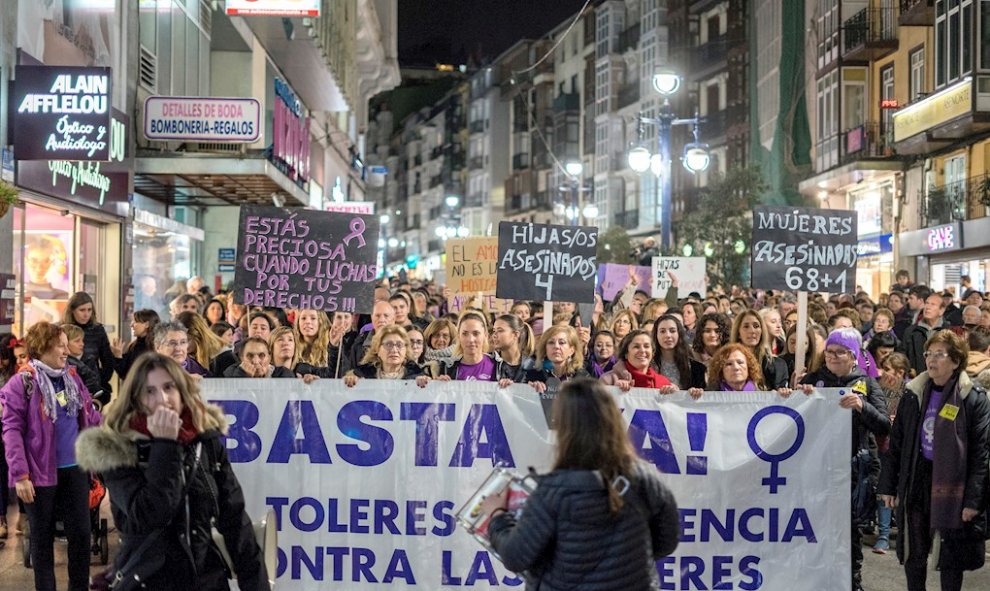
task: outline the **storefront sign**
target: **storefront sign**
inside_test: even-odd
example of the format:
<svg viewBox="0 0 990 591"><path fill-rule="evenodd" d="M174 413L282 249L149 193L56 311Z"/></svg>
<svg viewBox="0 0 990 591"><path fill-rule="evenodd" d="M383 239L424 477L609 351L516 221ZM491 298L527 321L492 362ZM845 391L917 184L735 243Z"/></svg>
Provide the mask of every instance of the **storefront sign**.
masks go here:
<svg viewBox="0 0 990 591"><path fill-rule="evenodd" d="M859 258L878 255L892 252L892 234L885 234L877 237L859 240L857 251Z"/></svg>
<svg viewBox="0 0 990 591"><path fill-rule="evenodd" d="M256 141L261 137L260 114L260 103L254 98L169 97L164 96L153 96L146 99L144 107L144 134L148 140L177 140L211 142L250 143Z"/></svg>
<svg viewBox="0 0 990 591"><path fill-rule="evenodd" d="M235 272L236 256L236 248L220 248L218 254L218 272Z"/></svg>
<svg viewBox="0 0 990 591"><path fill-rule="evenodd" d="M374 280L378 274L376 246L379 234L379 220L373 216L324 212L311 210L241 205L238 244L238 262L235 272L235 301L251 306L256 306L370 313L374 303Z"/></svg>
<svg viewBox="0 0 990 591"><path fill-rule="evenodd" d="M857 241L857 213L853 211L787 207L757 207L754 211L752 262L752 287L760 289L845 293L852 289L855 277L858 246Z"/></svg>
<svg viewBox="0 0 990 591"><path fill-rule="evenodd" d="M107 142L110 148L110 162L53 160L47 161L22 161L17 152L16 184L24 188L98 209L102 209L109 205L115 207L117 202L128 202L129 166L126 153L129 118L122 112L114 110Z"/></svg>
<svg viewBox="0 0 990 591"><path fill-rule="evenodd" d="M226 0L226 14L241 16L304 16L315 17L320 16L320 10L321 0Z"/></svg>
<svg viewBox="0 0 990 591"><path fill-rule="evenodd" d="M106 161L111 159L110 133L111 117L111 68L91 68L17 65L14 87L14 120L13 124L15 155L18 160L47 160Z"/></svg>
<svg viewBox="0 0 990 591"><path fill-rule="evenodd" d="M960 116L972 111L972 81L967 79L910 106L904 108L893 115L894 142L899 142Z"/></svg>
<svg viewBox="0 0 990 591"><path fill-rule="evenodd" d="M596 255L598 239L598 228L590 226L564 226L503 221L499 225L497 282L496 295L505 299L594 303L595 280L597 273Z"/></svg>
<svg viewBox="0 0 990 591"><path fill-rule="evenodd" d="M961 247L961 239L958 222L934 227L927 229L927 243L929 252L940 252L958 249Z"/></svg>
<svg viewBox="0 0 990 591"><path fill-rule="evenodd" d="M273 161L291 179L301 186L309 179L310 151L309 117L305 116L303 107L293 91L283 80L275 79L275 89L273 137Z"/></svg>
<svg viewBox="0 0 990 591"><path fill-rule="evenodd" d="M351 202L329 202L324 207L324 211L346 213L369 214L374 214L375 206L375 202L363 201L355 201Z"/></svg>

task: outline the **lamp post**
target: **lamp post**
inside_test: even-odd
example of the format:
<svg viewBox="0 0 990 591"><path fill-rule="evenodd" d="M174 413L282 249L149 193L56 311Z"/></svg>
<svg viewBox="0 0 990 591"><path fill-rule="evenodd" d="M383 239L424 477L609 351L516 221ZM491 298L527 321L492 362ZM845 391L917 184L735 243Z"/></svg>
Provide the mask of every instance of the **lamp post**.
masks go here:
<svg viewBox="0 0 990 591"><path fill-rule="evenodd" d="M642 146L632 149L627 156L630 168L637 172L642 173L649 169L658 177L660 196L661 222L661 247L664 252L669 251L672 241L672 185L670 144L672 127L678 125L693 125L694 141L686 146L682 160L686 169L693 173L705 170L710 162L707 145L698 142L698 127L700 120L697 116L685 119L677 118L669 102L669 97L678 91L682 79L673 71L667 68L657 68L651 81L654 88L664 99L657 117L639 117L640 122L657 126L657 153L651 155L648 149Z"/></svg>

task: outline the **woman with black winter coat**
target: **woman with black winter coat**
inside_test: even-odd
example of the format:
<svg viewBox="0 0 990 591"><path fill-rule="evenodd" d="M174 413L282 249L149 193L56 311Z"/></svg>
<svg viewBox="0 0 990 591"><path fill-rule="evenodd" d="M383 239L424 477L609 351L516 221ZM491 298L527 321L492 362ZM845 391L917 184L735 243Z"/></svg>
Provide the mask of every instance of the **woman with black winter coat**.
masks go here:
<svg viewBox="0 0 990 591"><path fill-rule="evenodd" d="M884 396L878 383L863 372L859 364L859 355L862 349L862 335L856 328L841 328L833 331L826 340L824 354L825 366L814 372L805 375L801 382L819 388L849 388L839 399L839 406L852 410L852 455L855 461L869 465L869 483L860 479L858 470L852 470L852 491L859 491L861 485L871 487L867 503L875 512L876 498L872 491L872 484L879 475L879 461L875 437L889 434L891 425ZM861 591L861 570L863 561L861 524L859 519L851 517L851 526L853 591Z"/></svg>
<svg viewBox="0 0 990 591"><path fill-rule="evenodd" d="M97 322L93 298L87 292L77 292L69 299L64 316L64 322L77 325L84 330L84 352L81 361L99 374L103 392L108 396L113 392L110 383L115 367L115 361L107 333L103 325Z"/></svg>
<svg viewBox="0 0 990 591"><path fill-rule="evenodd" d="M601 384L591 379L577 379L565 383L554 405L554 421L558 428L556 456L552 472L539 477L539 483L518 518L506 509L506 492L487 497L481 510L492 516L488 527L489 539L508 570L526 575L526 589L539 591L618 589L626 591L659 590L659 580L655 561L671 554L678 545L679 521L676 501L654 466L638 459L626 436L626 424L613 398Z"/></svg>
<svg viewBox="0 0 990 591"><path fill-rule="evenodd" d="M896 510L899 533L897 555L905 570L908 591L925 589L928 554L937 547L936 563L942 591L960 591L964 572L984 566L988 520L987 513L990 494L990 401L985 390L973 382L965 371L968 349L965 339L948 330L936 332L927 342L924 354L927 371L908 383L898 406L879 484L880 497L885 506Z"/></svg>
<svg viewBox="0 0 990 591"><path fill-rule="evenodd" d="M111 349L114 356L114 368L121 382L125 379L130 368L139 356L146 352L154 350L153 336L155 327L160 323L160 317L156 311L149 309L135 310L131 323L131 327L134 340L127 344L118 338L111 343Z"/></svg>
<svg viewBox="0 0 990 591"><path fill-rule="evenodd" d="M133 582L136 575L141 580L140 588L155 591L187 590L216 591L229 589L226 568L210 532L213 525L223 537L240 590L249 591L270 590L269 577L247 513L243 492L231 467L222 437L227 428L222 410L201 400L196 384L174 360L159 354L149 353L137 360L118 397L108 407L103 428L86 430L76 442L77 461L82 469L102 474L111 499L111 511L122 542L115 563L115 576Z"/></svg>

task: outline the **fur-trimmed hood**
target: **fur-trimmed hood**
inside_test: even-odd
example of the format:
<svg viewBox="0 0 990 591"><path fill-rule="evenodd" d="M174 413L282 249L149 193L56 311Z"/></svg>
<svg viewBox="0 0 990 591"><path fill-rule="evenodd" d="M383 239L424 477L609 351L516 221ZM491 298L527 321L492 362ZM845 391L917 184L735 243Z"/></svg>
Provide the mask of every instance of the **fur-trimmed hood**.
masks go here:
<svg viewBox="0 0 990 591"><path fill-rule="evenodd" d="M909 382L905 387L918 397L919 405L923 397L925 386L929 380L928 373L926 370L920 374ZM960 392L960 399L965 400L973 389L974 384L970 377L965 370L959 373L958 383Z"/></svg>
<svg viewBox="0 0 990 591"><path fill-rule="evenodd" d="M123 432L114 431L104 426L85 430L77 438L75 445L77 463L83 471L99 473L119 468L134 467L138 465L137 441L148 440L147 436L129 429ZM228 426L223 411L218 405L204 404L204 433L215 432L226 434Z"/></svg>

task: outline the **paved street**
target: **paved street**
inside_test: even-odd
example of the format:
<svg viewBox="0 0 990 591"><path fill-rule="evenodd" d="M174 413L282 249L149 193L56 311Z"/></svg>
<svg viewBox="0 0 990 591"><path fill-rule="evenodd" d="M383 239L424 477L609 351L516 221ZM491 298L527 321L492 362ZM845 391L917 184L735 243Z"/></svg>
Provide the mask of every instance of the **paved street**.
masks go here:
<svg viewBox="0 0 990 591"><path fill-rule="evenodd" d="M905 589L903 571L893 551L883 556L872 553L869 546L864 546L865 559L864 578L864 587L866 591L901 591ZM21 561L21 538L11 533L5 547L0 550L0 591L27 591L32 589L33 580L32 571L24 567ZM990 568L985 568L977 572L968 574L964 586L965 591L985 591L990 589ZM56 567L60 589L65 589L66 581L65 567L66 563L64 541L56 544ZM938 574L930 570L929 579L929 589L934 591L938 589ZM94 556L91 571L92 575L101 572L104 568ZM115 535L111 533L111 548L115 547ZM102 512L108 513L106 501ZM806 591L804 590L786 590L790 591Z"/></svg>

